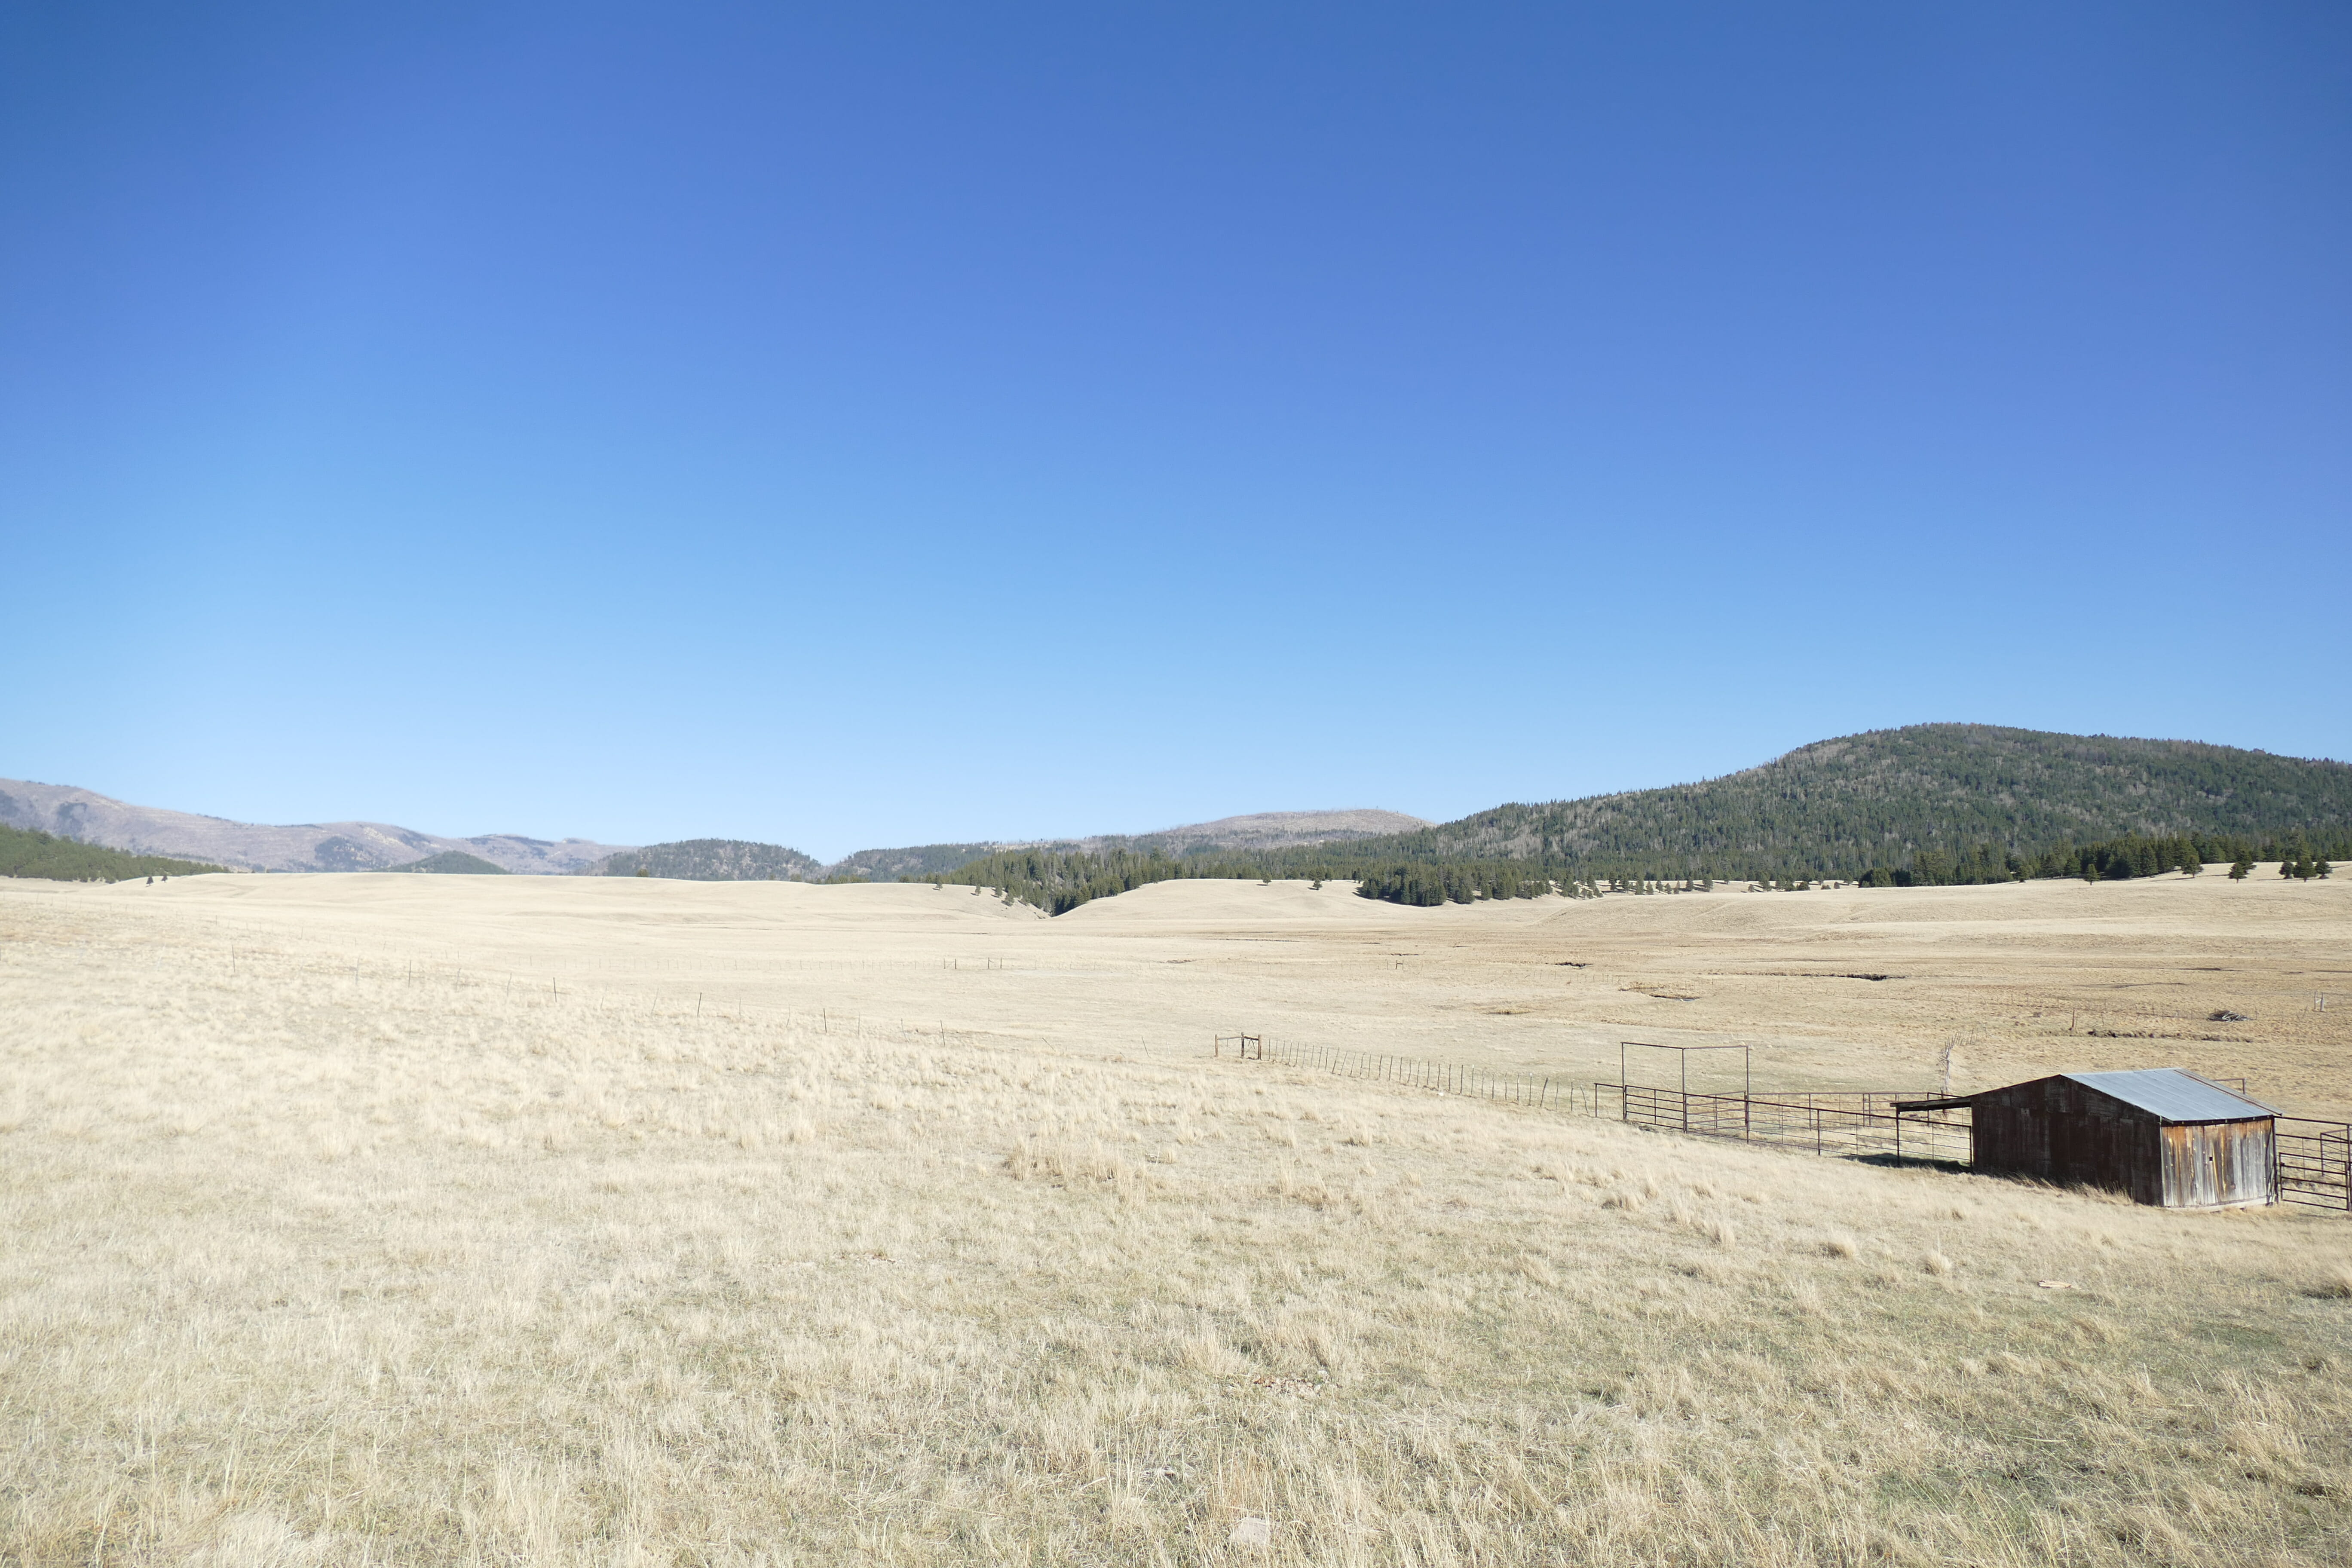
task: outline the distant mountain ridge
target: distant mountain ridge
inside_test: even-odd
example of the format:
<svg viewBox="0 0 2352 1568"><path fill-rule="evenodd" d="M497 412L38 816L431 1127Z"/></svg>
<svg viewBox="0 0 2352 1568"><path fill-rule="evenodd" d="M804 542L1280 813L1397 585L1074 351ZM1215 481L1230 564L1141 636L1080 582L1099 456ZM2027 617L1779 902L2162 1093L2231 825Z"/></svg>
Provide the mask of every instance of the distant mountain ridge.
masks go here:
<svg viewBox="0 0 2352 1568"><path fill-rule="evenodd" d="M1222 850L1247 851L1342 842L1426 827L1426 820L1391 811L1357 809L1252 814L1134 836L1101 836L1054 841L943 844L861 850L827 866L787 847L737 840L683 840L620 853L584 872L598 875L635 875L641 866L651 876L708 880L784 879L812 880L831 877L861 877L870 880L893 880L947 874L980 859L1014 848L1099 854L1126 850L1171 856Z"/></svg>
<svg viewBox="0 0 2352 1568"><path fill-rule="evenodd" d="M0 778L0 825L137 856L167 857L248 871L310 872L464 869L474 859L511 873L547 875L636 875L701 880L822 879L828 876L859 876L877 880L944 872L1009 847L999 842L861 850L829 866L793 847L746 840L695 839L646 847L614 846L583 839L544 840L509 834L454 838L391 825L356 821L281 826L250 824L128 803L79 787ZM1377 809L1255 814L1130 837L1103 836L1055 842L1055 849L1097 851L1129 847L1175 854L1210 847L1267 847L1340 841L1427 826L1422 819Z"/></svg>
<svg viewBox="0 0 2352 1568"><path fill-rule="evenodd" d="M0 779L0 824L135 854L183 858L251 871L361 871L387 869L447 852L474 856L510 872L560 874L576 871L613 855L621 847L577 839L549 841L509 834L455 839L388 825L355 821L289 826L257 825L128 804L82 788Z"/></svg>
<svg viewBox="0 0 2352 1568"><path fill-rule="evenodd" d="M879 880L953 875L978 863L1028 853L1183 864L1195 876L1215 860L1230 874L1356 876L1410 863L1512 863L1589 876L1852 877L1875 867L1906 870L1921 851L1953 856L1984 846L2016 853L2135 836L2225 835L2276 842L2298 833L2338 837L2352 831L2352 765L2182 741L2073 735L1976 724L1937 723L1858 733L1805 745L1761 765L1696 783L1539 804L1511 803L1442 825L1376 809L1255 814L1137 835L865 849L827 866L794 848L744 840L703 839L638 847L496 835L458 840L362 821L267 827L131 805L81 789L0 780L0 824L135 854L162 855L250 869L341 871L384 869L446 854L470 855L516 872L752 879L859 876Z"/></svg>
<svg viewBox="0 0 2352 1568"><path fill-rule="evenodd" d="M1233 816L1135 836L1103 836L1049 846L1000 846L996 847L1046 847L1093 852L1118 849L1177 856L1213 850L1252 851L1349 842L1417 831L1433 826L1427 820L1388 810L1357 808L1312 811L1262 813Z"/></svg>

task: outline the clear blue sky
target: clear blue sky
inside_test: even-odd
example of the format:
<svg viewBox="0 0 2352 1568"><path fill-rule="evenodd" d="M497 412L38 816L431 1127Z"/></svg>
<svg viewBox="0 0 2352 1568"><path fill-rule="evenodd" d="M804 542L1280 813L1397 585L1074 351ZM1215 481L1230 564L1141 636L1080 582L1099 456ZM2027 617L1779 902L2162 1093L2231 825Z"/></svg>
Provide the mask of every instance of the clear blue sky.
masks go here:
<svg viewBox="0 0 2352 1568"><path fill-rule="evenodd" d="M0 773L254 821L370 817L448 833L769 838L829 856L868 845L1149 828L1240 811L1376 804L1430 816L1728 772L1828 734L1945 718L2352 756L2352 12L2343 5L731 6L0 4Z"/></svg>

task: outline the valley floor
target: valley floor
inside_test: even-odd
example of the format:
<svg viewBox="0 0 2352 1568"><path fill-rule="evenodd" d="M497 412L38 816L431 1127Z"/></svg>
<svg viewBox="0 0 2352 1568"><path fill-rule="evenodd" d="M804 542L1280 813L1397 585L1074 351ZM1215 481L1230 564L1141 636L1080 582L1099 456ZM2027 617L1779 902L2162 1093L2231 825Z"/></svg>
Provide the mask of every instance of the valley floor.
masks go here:
<svg viewBox="0 0 2352 1568"><path fill-rule="evenodd" d="M1295 884L1163 883L1050 921L969 889L515 878L217 877L102 888L0 884L0 1560L29 1563L2338 1563L2352 1544L2352 1219L2293 1210L2184 1215L1985 1177L1820 1160L1338 1079L1208 1054L1221 1032L1594 1078L1615 1077L1619 1039L1753 1042L1759 1086L1933 1088L1948 1047L1956 1088L2073 1068L2186 1065L2308 1116L2352 1112L2352 886L2226 879L1536 901L1416 910Z"/></svg>

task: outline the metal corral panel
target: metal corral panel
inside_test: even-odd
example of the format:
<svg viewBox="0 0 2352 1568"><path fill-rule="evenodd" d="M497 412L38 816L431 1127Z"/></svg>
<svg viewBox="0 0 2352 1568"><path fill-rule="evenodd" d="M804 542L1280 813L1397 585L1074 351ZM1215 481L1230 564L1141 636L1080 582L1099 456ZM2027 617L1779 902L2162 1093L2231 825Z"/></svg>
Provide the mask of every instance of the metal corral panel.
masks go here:
<svg viewBox="0 0 2352 1568"><path fill-rule="evenodd" d="M2158 1113L2111 1095L2085 1081L2109 1075L2062 1075L1970 1096L1976 1168L2126 1193L2138 1203L2168 1206L2218 1206L2270 1203L2273 1198L2273 1127L2268 1111L2217 1089L2242 1108L2235 1121L2174 1124Z"/></svg>

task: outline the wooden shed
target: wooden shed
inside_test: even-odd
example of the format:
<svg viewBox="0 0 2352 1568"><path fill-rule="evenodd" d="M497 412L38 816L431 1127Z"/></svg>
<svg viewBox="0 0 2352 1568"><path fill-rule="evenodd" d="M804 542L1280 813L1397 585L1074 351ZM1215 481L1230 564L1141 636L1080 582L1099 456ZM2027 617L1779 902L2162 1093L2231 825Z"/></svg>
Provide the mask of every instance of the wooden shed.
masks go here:
<svg viewBox="0 0 2352 1568"><path fill-rule="evenodd" d="M2274 1110L2180 1068L2063 1074L1970 1095L1895 1102L1897 1112L1966 1108L1971 1110L1974 1168L2123 1192L2139 1203L2178 1208L2222 1208L2277 1202Z"/></svg>

